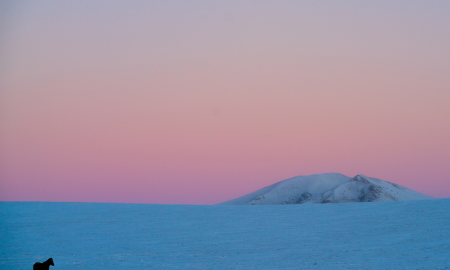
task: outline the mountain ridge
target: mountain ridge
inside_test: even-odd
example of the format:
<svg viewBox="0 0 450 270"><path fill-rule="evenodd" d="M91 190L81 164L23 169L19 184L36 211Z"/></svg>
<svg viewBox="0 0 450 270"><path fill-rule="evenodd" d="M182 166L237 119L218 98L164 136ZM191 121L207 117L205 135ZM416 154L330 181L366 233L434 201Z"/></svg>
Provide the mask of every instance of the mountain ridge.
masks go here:
<svg viewBox="0 0 450 270"><path fill-rule="evenodd" d="M399 185L379 179L365 176L361 174L352 178L338 173L326 173L304 176L298 176L284 180L237 198L220 203L220 205L265 205L294 204L313 203L317 204L324 203L341 203L364 202L395 201L418 200L434 199L434 198L420 193Z"/></svg>

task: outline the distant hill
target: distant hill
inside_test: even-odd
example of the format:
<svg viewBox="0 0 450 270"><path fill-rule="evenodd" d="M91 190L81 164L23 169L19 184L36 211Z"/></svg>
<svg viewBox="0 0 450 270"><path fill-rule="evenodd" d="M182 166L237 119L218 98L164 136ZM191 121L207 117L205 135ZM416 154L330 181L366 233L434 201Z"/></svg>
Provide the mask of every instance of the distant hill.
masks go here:
<svg viewBox="0 0 450 270"><path fill-rule="evenodd" d="M224 205L269 205L292 204L315 203L315 204L326 203L374 202L391 201L425 200L434 198L409 189L402 186L378 179L367 177L363 175L358 175L352 178L338 173L327 173L307 176L299 176L284 180L241 197L221 203Z"/></svg>

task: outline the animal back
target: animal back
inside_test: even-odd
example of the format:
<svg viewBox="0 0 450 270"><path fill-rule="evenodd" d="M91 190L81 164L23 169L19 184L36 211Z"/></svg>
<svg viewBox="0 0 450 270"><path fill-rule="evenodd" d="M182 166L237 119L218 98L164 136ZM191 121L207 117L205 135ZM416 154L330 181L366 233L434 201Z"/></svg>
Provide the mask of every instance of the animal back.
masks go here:
<svg viewBox="0 0 450 270"><path fill-rule="evenodd" d="M50 265L46 265L43 263L38 262L33 265L33 270L49 270Z"/></svg>

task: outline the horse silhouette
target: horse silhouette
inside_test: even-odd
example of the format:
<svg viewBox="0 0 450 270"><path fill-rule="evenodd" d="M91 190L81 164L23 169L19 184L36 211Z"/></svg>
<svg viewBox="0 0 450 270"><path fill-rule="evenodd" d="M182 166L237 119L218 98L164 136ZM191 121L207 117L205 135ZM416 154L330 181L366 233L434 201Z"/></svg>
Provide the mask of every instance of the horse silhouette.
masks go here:
<svg viewBox="0 0 450 270"><path fill-rule="evenodd" d="M54 263L52 258L50 258L46 261L41 263L42 262L36 262L33 266L33 270L49 270L50 265L54 266Z"/></svg>

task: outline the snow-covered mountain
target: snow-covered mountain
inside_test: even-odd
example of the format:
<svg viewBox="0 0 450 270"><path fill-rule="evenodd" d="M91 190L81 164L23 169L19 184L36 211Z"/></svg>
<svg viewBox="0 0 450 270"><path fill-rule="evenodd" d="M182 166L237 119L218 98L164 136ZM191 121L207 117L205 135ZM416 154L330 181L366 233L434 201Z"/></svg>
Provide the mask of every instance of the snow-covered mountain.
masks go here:
<svg viewBox="0 0 450 270"><path fill-rule="evenodd" d="M254 192L232 200L220 203L226 205L266 205L289 204L318 203L338 203L361 202L396 201L419 200L434 199L434 198L386 181L374 178L370 178L363 175L358 175L352 178L338 173L327 173L307 176L299 176L284 180Z"/></svg>

